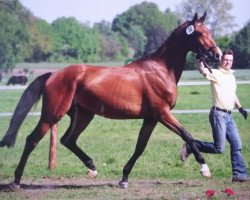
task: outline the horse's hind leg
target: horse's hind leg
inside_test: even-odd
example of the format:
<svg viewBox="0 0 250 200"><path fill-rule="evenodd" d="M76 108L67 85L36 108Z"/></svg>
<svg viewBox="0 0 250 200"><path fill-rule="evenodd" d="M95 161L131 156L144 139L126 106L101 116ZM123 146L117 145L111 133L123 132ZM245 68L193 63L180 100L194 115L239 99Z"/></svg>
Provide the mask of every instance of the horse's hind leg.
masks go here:
<svg viewBox="0 0 250 200"><path fill-rule="evenodd" d="M134 153L123 169L123 177L119 184L120 187L123 188L127 188L128 186L128 177L136 161L143 152L147 144L151 134L157 123L157 121L145 119L141 128L138 138L136 146Z"/></svg>
<svg viewBox="0 0 250 200"><path fill-rule="evenodd" d="M208 177L211 176L210 170L209 169L203 157L198 149L195 144L194 140L192 136L177 120L170 112L169 110L168 112L167 112L161 116L160 122L171 130L176 133L187 143L188 143L191 148L196 160L201 166L201 174Z"/></svg>
<svg viewBox="0 0 250 200"><path fill-rule="evenodd" d="M89 124L93 118L94 114L89 112L82 108L78 106L72 106L72 107L69 113L68 113L71 119L70 125L68 129L64 135L61 139L61 143L75 154L84 164L88 169L89 167L88 175L93 178L95 178L97 173L96 168L94 164L92 159L86 154L77 146L76 142L79 136L85 129Z"/></svg>
<svg viewBox="0 0 250 200"><path fill-rule="evenodd" d="M31 153L35 148L38 143L48 131L50 127L50 124L41 120L40 120L38 124L31 134L26 138L26 142L25 147L22 154L21 158L17 167L15 171L15 176L14 183L12 184L9 185L11 186L18 186L20 185L20 181L23 174L23 172L29 156Z"/></svg>

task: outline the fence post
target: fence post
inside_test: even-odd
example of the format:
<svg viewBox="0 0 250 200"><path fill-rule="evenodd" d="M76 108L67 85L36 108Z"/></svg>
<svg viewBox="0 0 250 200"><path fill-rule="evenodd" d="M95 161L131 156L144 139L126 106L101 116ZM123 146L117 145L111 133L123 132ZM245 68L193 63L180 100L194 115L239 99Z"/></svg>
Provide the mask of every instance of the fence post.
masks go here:
<svg viewBox="0 0 250 200"><path fill-rule="evenodd" d="M49 169L52 170L55 168L56 164L56 150L57 142L58 128L58 124L54 124L56 125L53 125L51 129L50 142L49 159Z"/></svg>

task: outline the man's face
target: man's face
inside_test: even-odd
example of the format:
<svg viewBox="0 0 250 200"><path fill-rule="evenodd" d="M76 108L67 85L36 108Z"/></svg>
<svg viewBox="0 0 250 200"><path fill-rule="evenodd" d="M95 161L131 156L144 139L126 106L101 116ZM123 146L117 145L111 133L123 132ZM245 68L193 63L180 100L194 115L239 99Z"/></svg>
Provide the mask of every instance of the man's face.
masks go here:
<svg viewBox="0 0 250 200"><path fill-rule="evenodd" d="M227 54L225 54L222 58L220 66L224 69L227 70L231 69L233 61L233 55Z"/></svg>

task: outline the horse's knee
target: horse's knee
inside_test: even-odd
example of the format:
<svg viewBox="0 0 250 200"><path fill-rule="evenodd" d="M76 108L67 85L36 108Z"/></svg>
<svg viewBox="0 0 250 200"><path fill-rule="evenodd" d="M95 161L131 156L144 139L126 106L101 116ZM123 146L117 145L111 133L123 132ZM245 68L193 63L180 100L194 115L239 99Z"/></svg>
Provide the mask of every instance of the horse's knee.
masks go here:
<svg viewBox="0 0 250 200"><path fill-rule="evenodd" d="M60 143L65 146L67 146L67 142L65 138L63 136L60 140Z"/></svg>
<svg viewBox="0 0 250 200"><path fill-rule="evenodd" d="M65 136L63 136L60 140L61 144L68 148L70 147L74 144L76 143Z"/></svg>
<svg viewBox="0 0 250 200"><path fill-rule="evenodd" d="M37 145L39 141L35 138L34 137L33 135L30 135L26 137L26 141L25 148L28 149L33 150Z"/></svg>

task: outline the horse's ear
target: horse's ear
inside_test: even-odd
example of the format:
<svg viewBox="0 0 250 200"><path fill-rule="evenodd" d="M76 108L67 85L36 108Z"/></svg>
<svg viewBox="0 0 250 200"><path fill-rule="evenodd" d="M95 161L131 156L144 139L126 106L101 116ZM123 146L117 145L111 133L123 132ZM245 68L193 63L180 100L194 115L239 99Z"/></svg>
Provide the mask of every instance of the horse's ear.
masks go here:
<svg viewBox="0 0 250 200"><path fill-rule="evenodd" d="M204 14L199 20L203 23L205 21L207 13L207 11L206 10Z"/></svg>
<svg viewBox="0 0 250 200"><path fill-rule="evenodd" d="M196 12L192 20L192 22L193 24L196 20L197 22L198 16L197 12Z"/></svg>

